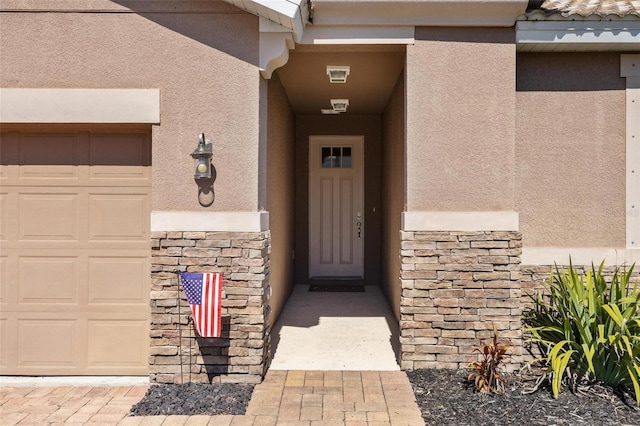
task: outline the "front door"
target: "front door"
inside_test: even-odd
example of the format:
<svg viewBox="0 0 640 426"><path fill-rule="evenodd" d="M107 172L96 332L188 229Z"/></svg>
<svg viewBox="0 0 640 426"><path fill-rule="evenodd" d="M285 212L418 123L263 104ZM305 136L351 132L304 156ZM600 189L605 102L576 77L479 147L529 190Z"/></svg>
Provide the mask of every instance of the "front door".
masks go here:
<svg viewBox="0 0 640 426"><path fill-rule="evenodd" d="M310 164L309 191L309 277L352 277L363 278L363 246L364 238L363 181L364 161L362 136L310 136L309 157Z"/></svg>

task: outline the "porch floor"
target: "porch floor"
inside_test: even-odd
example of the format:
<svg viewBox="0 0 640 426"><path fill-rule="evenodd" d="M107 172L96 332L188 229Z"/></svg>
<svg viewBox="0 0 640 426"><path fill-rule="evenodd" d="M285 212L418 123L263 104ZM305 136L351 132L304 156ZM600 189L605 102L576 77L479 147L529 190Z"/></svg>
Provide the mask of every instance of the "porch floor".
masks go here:
<svg viewBox="0 0 640 426"><path fill-rule="evenodd" d="M397 359L398 347L398 325L380 288L375 286L367 286L364 293L336 292L308 292L308 285L297 285L272 331L272 349L273 357L270 368L274 370L320 370L324 371L341 370L363 371L374 370L381 371L400 370Z"/></svg>

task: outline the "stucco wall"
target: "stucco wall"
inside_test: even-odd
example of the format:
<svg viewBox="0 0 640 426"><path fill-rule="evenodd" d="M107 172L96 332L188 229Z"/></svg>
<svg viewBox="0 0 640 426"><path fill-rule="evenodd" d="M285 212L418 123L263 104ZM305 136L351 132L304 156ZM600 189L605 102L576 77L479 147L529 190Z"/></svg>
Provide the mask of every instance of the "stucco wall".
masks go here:
<svg viewBox="0 0 640 426"><path fill-rule="evenodd" d="M184 13L164 13L163 7L170 11L173 3L141 2L132 5L149 8L138 13L40 13L0 12L0 50L3 56L0 71L0 86L15 88L159 88L161 95L161 124L152 130L153 175L153 210L204 210L197 202L197 187L193 179L194 167L190 154L196 147L198 134L203 132L212 140L214 153L213 163L217 172L215 184L215 202L208 210L229 211L254 211L258 209L260 77L258 67L258 18L220 2L190 2L188 9L179 2L174 5Z"/></svg>
<svg viewBox="0 0 640 426"><path fill-rule="evenodd" d="M517 56L516 135L516 209L520 214L520 225L524 246L591 247L625 247L625 82L619 73L620 54L598 53L524 53Z"/></svg>
<svg viewBox="0 0 640 426"><path fill-rule="evenodd" d="M364 216L365 232L364 272L367 285L380 285L380 237L381 221L380 176L381 160L380 156L381 142L381 121L379 116L359 116L343 115L339 116L296 116L296 210L295 275L297 284L308 282L309 212L308 208L309 142L309 135L364 135L365 175L364 187L365 193Z"/></svg>
<svg viewBox="0 0 640 426"><path fill-rule="evenodd" d="M271 312L269 319L271 326L275 322L293 288L293 262L292 255L294 247L295 185L295 118L288 102L286 95L277 75L276 73L268 83L268 105L267 182L267 208L269 212L271 239L270 274L271 296L270 300Z"/></svg>
<svg viewBox="0 0 640 426"><path fill-rule="evenodd" d="M397 319L400 320L400 304L401 294L400 271L400 239L401 217L405 204L405 185L404 128L405 124L404 93L405 86L403 73L399 78L383 114L382 121L382 156L384 167L381 168L382 178L381 192L382 202L382 231L381 240L382 264L382 288Z"/></svg>
<svg viewBox="0 0 640 426"><path fill-rule="evenodd" d="M513 29L416 28L414 45L407 47L407 206L409 211L490 211L513 210L514 204L515 70L515 46Z"/></svg>

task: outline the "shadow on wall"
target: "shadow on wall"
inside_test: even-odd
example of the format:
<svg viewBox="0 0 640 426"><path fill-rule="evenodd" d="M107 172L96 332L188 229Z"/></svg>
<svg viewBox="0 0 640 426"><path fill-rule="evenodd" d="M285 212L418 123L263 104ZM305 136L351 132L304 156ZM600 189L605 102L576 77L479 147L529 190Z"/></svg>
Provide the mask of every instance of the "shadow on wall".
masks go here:
<svg viewBox="0 0 640 426"><path fill-rule="evenodd" d="M206 338L199 335L197 330L193 321L189 321L189 335L186 337L183 331L181 342L182 378L182 382L192 382L192 374L194 377L206 373L209 383L212 383L216 377L229 374L229 356L230 338L229 340L230 317L223 316L221 337L217 338ZM189 342L185 346L185 341Z"/></svg>
<svg viewBox="0 0 640 426"><path fill-rule="evenodd" d="M222 1L192 2L145 2L126 0L113 0L113 2L133 11L140 16L168 29L214 49L256 66L259 64L259 22L257 17L236 7ZM212 64L212 72L215 72L215 64Z"/></svg>
<svg viewBox="0 0 640 426"><path fill-rule="evenodd" d="M518 53L516 59L516 91L521 92L535 91L568 92L607 91L611 90L624 91L626 87L626 79L620 76L620 54L603 52L570 53L565 52L561 53Z"/></svg>
<svg viewBox="0 0 640 426"><path fill-rule="evenodd" d="M515 44L515 30L503 28L484 28L480 31L476 28L467 28L457 27L453 28L433 27L417 27L415 31L415 39L418 40L444 42L469 43L513 44Z"/></svg>
<svg viewBox="0 0 640 426"><path fill-rule="evenodd" d="M194 179L195 182L198 188L198 201L200 205L204 207L208 207L212 205L215 201L215 191L214 187L215 181L217 177L217 169L213 166L211 166L211 178L198 179Z"/></svg>

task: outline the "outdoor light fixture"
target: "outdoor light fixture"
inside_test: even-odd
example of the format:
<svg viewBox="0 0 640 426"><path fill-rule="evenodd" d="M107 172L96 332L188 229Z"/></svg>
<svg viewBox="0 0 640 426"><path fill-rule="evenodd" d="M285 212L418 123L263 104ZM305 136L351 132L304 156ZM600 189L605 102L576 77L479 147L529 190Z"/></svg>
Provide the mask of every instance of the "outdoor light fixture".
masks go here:
<svg viewBox="0 0 640 426"><path fill-rule="evenodd" d="M333 108L329 109L322 109L320 110L322 114L335 114L346 113L347 109L349 105L349 99L331 99L330 102Z"/></svg>
<svg viewBox="0 0 640 426"><path fill-rule="evenodd" d="M330 65L326 67L326 71L331 83L346 83L347 77L350 73L350 66L334 66Z"/></svg>
<svg viewBox="0 0 640 426"><path fill-rule="evenodd" d="M333 109L321 109L321 113L327 115L335 114L339 114L340 112Z"/></svg>
<svg viewBox="0 0 640 426"><path fill-rule="evenodd" d="M332 99L330 100L333 110L334 110L338 112L346 112L349 105L349 100L347 99Z"/></svg>
<svg viewBox="0 0 640 426"><path fill-rule="evenodd" d="M194 159L196 163L196 168L194 176L195 180L204 179L211 179L211 167L210 160L212 156L212 143L206 139L204 133L200 133L199 140L197 147L191 155Z"/></svg>

